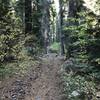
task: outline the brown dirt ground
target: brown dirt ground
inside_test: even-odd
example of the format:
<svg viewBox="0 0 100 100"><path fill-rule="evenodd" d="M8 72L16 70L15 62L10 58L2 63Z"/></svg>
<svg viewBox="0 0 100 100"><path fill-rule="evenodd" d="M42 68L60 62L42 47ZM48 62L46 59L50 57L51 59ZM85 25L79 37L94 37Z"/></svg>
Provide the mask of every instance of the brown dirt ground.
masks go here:
<svg viewBox="0 0 100 100"><path fill-rule="evenodd" d="M0 100L62 100L62 90L61 81L60 77L59 72L61 68L61 66L63 62L63 58L60 57L55 55L56 54L49 54L51 55L46 55L43 57L39 59L42 59L39 65L31 68L30 71L28 71L27 75L23 76L24 77L17 76L13 78L7 80L0 83Z"/></svg>

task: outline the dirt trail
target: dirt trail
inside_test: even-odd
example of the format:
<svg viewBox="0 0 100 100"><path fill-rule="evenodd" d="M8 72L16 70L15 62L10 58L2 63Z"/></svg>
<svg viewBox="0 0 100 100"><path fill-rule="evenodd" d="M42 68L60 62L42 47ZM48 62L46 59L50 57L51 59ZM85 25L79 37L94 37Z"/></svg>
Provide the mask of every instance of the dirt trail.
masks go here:
<svg viewBox="0 0 100 100"><path fill-rule="evenodd" d="M60 67L63 61L61 59L63 58L59 57L56 57L56 55L52 54L48 55L46 55L43 57L41 62L39 66L34 69L35 70L31 69L31 70L25 77L17 78L11 83L10 84L9 89L8 86L5 86L6 90L5 88L4 91L3 90L1 97L0 95L0 100L62 100L61 92L62 88L60 84L61 80L59 76Z"/></svg>

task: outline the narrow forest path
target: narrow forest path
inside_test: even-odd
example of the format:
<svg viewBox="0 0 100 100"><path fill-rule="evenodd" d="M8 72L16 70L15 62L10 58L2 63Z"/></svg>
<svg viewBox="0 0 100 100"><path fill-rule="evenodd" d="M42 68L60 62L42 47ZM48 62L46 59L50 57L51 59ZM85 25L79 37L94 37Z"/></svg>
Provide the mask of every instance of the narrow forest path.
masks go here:
<svg viewBox="0 0 100 100"><path fill-rule="evenodd" d="M3 93L4 91L3 96L0 100L62 100L61 92L62 90L61 81L60 77L59 72L61 68L61 66L63 62L63 57L57 56L55 55L57 54L52 54L48 55L43 55L45 56L41 58L41 61L38 67L37 66L34 70L32 69L28 72L28 76L27 74L24 78L21 78L17 79L17 78L10 84L9 89L7 85L5 88L8 88L3 91Z"/></svg>

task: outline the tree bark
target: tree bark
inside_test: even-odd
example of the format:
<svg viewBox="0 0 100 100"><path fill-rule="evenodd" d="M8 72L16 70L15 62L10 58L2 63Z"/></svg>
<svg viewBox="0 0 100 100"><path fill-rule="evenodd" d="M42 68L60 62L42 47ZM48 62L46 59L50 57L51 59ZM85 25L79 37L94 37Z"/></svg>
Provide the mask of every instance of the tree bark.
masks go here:
<svg viewBox="0 0 100 100"><path fill-rule="evenodd" d="M49 20L50 22L49 8L50 6L48 1L46 0L42 0L41 4L42 6L41 12L44 12L42 13L41 24L41 31L44 38L44 45L45 53L47 53L47 48L49 41L49 35L50 29L50 25Z"/></svg>
<svg viewBox="0 0 100 100"><path fill-rule="evenodd" d="M63 26L63 8L62 10L63 5L62 2L64 1L59 0L59 9L60 7L59 14L59 23L60 21L59 26L59 37L60 35L59 39L60 37L61 49L61 55L65 54L64 43L64 39Z"/></svg>
<svg viewBox="0 0 100 100"><path fill-rule="evenodd" d="M26 33L31 33L32 31L32 1L30 0L25 0L25 33L28 34Z"/></svg>

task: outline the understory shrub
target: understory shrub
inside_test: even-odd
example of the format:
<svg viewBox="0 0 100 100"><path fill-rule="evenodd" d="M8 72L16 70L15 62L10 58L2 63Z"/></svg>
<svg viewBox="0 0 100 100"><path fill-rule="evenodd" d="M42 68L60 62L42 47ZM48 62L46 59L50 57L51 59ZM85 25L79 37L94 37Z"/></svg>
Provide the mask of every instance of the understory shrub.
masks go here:
<svg viewBox="0 0 100 100"><path fill-rule="evenodd" d="M65 96L66 94L66 99L71 100L100 100L97 97L97 92L100 90L96 87L98 87L98 83L100 83L100 72L98 70L95 66L91 66L88 62L84 62L84 60L83 59L75 58L71 58L66 61L65 62L62 67L62 76L64 91Z"/></svg>
<svg viewBox="0 0 100 100"><path fill-rule="evenodd" d="M89 81L87 80L83 77L79 75L75 76L74 77L72 72L68 73L70 74L66 73L63 75L64 84L63 82L64 90L64 94L66 95L66 99L69 100L92 100L90 99L94 100L98 100L96 97L96 90L95 85L96 85L94 81L93 80Z"/></svg>

